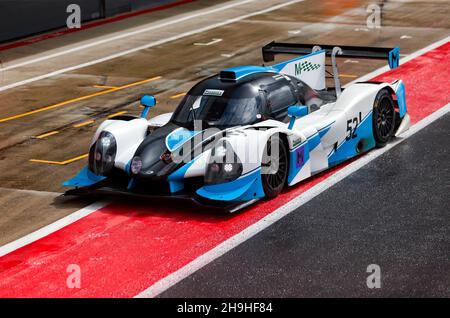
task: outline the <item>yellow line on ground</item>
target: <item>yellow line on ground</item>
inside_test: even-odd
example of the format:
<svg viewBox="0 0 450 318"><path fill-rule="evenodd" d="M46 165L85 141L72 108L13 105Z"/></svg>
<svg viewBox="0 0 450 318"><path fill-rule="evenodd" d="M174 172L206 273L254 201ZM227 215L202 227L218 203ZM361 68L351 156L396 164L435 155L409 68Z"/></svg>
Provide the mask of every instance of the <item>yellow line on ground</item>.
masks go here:
<svg viewBox="0 0 450 318"><path fill-rule="evenodd" d="M128 88L135 86L141 85L149 82L157 80L161 78L161 76L155 77L136 82L114 88L109 89L91 94L68 100L55 104L47 106L31 111L12 116L0 119L0 123L20 118L41 112L57 108L65 105L99 96L103 95Z"/></svg>
<svg viewBox="0 0 450 318"><path fill-rule="evenodd" d="M136 82L135 82L125 85L118 87L115 89L114 90L120 90L131 87L140 85L157 80L161 79L163 77L159 76L157 76L152 78L151 78ZM114 89L110 89L112 90Z"/></svg>
<svg viewBox="0 0 450 318"><path fill-rule="evenodd" d="M180 97L182 97L186 95L186 93L179 93L181 94L177 94L170 97L170 99L176 99Z"/></svg>
<svg viewBox="0 0 450 318"><path fill-rule="evenodd" d="M117 88L117 86L100 85L93 85L93 87L98 88L105 88L110 89Z"/></svg>
<svg viewBox="0 0 450 318"><path fill-rule="evenodd" d="M40 139L50 136L54 135L59 133L59 131L52 131L50 132L49 132L42 134L38 136L35 137L39 139Z"/></svg>
<svg viewBox="0 0 450 318"><path fill-rule="evenodd" d="M108 117L106 118L111 118L122 115L128 112L126 111L121 111L116 113L106 116Z"/></svg>
<svg viewBox="0 0 450 318"><path fill-rule="evenodd" d="M73 125L74 128L78 128L81 127L94 123L94 120L90 120L76 124Z"/></svg>
<svg viewBox="0 0 450 318"><path fill-rule="evenodd" d="M339 74L339 77L353 78L357 78L358 77L357 75L347 74Z"/></svg>
<svg viewBox="0 0 450 318"><path fill-rule="evenodd" d="M59 165L65 165L88 157L88 154L84 154L64 161L52 161L48 160L32 159L29 160L30 162L41 163Z"/></svg>

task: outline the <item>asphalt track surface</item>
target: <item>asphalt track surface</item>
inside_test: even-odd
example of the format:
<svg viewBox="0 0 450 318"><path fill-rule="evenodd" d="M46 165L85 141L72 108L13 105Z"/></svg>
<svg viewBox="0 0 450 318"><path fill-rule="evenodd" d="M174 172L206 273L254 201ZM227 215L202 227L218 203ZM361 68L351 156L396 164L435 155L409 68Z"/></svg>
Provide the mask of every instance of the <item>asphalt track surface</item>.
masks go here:
<svg viewBox="0 0 450 318"><path fill-rule="evenodd" d="M449 263L450 251L449 194L450 152L448 146L450 135L450 113L446 115L316 197L273 225L163 293L161 297L280 297L450 297L450 270ZM368 289L366 279L372 273L365 273L369 264L378 264L381 270L381 289Z"/></svg>
<svg viewBox="0 0 450 318"><path fill-rule="evenodd" d="M240 213L232 215L218 215L193 207L181 207L171 204L120 201L107 205L97 203L74 213L72 207L58 203L59 181L74 173L84 163L80 161L64 166L26 165L16 166L17 159L28 161L30 154L45 157L56 148L55 157L67 157L67 152L80 154L92 134L93 126L85 126L79 131L61 129L58 125L69 120L79 123L94 111L101 111L95 121L108 114L102 110L118 111L129 107L130 99L149 90L168 95L182 93L177 86L166 91L160 87L162 80L145 88L125 92L114 99L89 100L95 107L74 101L74 111L61 110L24 118L17 122L12 120L0 127L6 139L1 158L7 166L0 173L8 189L2 188L3 193L15 193L12 197L8 194L1 199L12 212L18 205L25 211L15 218L2 217L15 226L7 227L15 238L22 229L38 228L47 213L52 213L52 218L68 215L69 221L58 220L66 226L60 229L55 223L19 240L0 248L0 297L112 297L155 296L241 243L237 238L254 226L265 222L280 208L308 194L311 189L333 178L348 165L340 166L286 191L275 200L263 201ZM158 64L150 72L143 66L154 65L148 57L152 52L133 55L128 61L130 69L124 70L120 59L81 71L77 74L65 74L54 79L9 92L2 96L12 107L3 116L13 115L19 111L16 107L25 111L35 104L43 104L49 92L39 87L57 87L52 93L61 99L88 91L100 79L102 84L117 86L158 75L185 78L178 73L164 73L167 62L177 58L178 52L169 45L166 50L167 60ZM405 80L409 110L414 125L449 103L449 79L445 72L449 67L449 42L403 64L398 69L378 75L375 79L390 81L399 78ZM255 19L243 25L232 25L234 32L239 29L239 44L244 45L250 35L257 42L251 50L258 53L257 46L268 41L256 31L264 19ZM25 133L9 134L17 129L43 133L57 128L62 131L42 143L32 141L15 146L14 139L24 139ZM66 288L67 269L70 264L80 265L82 289ZM193 59L187 63L193 63L196 54L192 41L206 42L216 35L212 31L206 36L185 41L186 57ZM245 64L257 58L240 53L228 62L218 62L212 58L215 66ZM220 289L220 285L209 290L203 281L189 296L202 295ZM338 295L343 287L348 294L357 287L344 284L328 289L329 295ZM284 30L274 28L267 31L276 34L290 30L292 26L286 22L274 25ZM182 293L191 282L189 278L166 294ZM389 264L380 263L386 284L390 281ZM356 284L364 284L366 263L362 264ZM437 243L448 261L448 242L444 240ZM17 180L7 173L17 168L25 177ZM346 68L357 71L370 71L361 65L348 64ZM284 9L283 14L274 13L276 18L288 18L292 10ZM189 85L204 73L187 74L189 78ZM323 42L334 38L331 32L317 41ZM435 293L442 293L442 287L430 284L428 291L435 287ZM378 43L379 38L368 35L369 44ZM393 285L393 292L403 292L402 285ZM439 40L446 29L439 29L434 35ZM252 277L256 283L263 280L264 274ZM397 37L404 31L394 28L393 34ZM287 243L287 249L295 246L296 240ZM298 9L311 4L306 2L297 4ZM200 52L205 55L216 50L212 48ZM405 147L411 139L407 139L397 147ZM302 216L297 209L289 217ZM173 106L162 104L159 109L168 109ZM440 269L430 265L429 273ZM351 24L348 31L350 41L353 28ZM382 179L377 186L383 187L386 180ZM47 196L53 201L35 199ZM342 253L353 253L342 246ZM315 11L307 17L317 19ZM74 138L78 141L72 144L66 141ZM325 26L321 25L316 27L320 31ZM239 264L251 261L242 259ZM74 202L82 207L84 202ZM300 290L296 296L305 295ZM286 288L294 287L293 281ZM278 272L281 281L284 274ZM269 286L261 284L261 290ZM419 46L408 45L416 50ZM224 49L219 47L214 54ZM375 228L382 232L388 229ZM377 264L377 259L368 262ZM174 83L173 77L167 83ZM319 228L315 235L322 233ZM69 86L72 81L77 85ZM41 190L55 191L46 193ZM133 79L127 77L133 73ZM319 285L327 282L315 282ZM308 279L304 276L297 279ZM235 289L228 292L239 292Z"/></svg>
<svg viewBox="0 0 450 318"><path fill-rule="evenodd" d="M184 5L87 29L0 52L0 83L2 89L12 84L20 86L3 90L0 95L0 210L0 245L11 242L77 211L94 201L64 198L59 195L66 190L61 183L76 174L86 163L86 153L93 134L101 121L118 113L140 114L139 99L143 94L154 94L158 100L158 107L152 109L151 116L170 111L176 107L185 92L196 82L227 67L239 65L257 65L261 63L261 46L272 40L305 43L336 43L341 45L400 46L403 57L448 36L450 27L445 14L445 2L435 0L424 3L388 1L383 8L383 28L379 30L364 29L367 15L365 8L370 1L350 0L344 2L307 0L303 1L263 0L215 1L198 0ZM344 59L339 59L341 80L344 84L384 65L384 61ZM59 70L66 70L73 66L77 69L39 80L35 78ZM132 49L133 53L101 62L104 57ZM144 44L153 44L165 42L148 49L138 50ZM219 37L222 41L206 46ZM26 79L34 79L33 83L23 84ZM93 61L97 62L88 67L80 67ZM289 57L279 56L280 61Z"/></svg>
<svg viewBox="0 0 450 318"><path fill-rule="evenodd" d="M221 215L213 215L204 211L186 209L182 211L170 206L156 206L149 207L127 203L118 204L114 203L96 211L64 228L4 256L0 260L0 296L81 297L85 296L98 297L106 296L121 297L129 297L134 296L145 290L144 296L155 296L154 291L147 289L201 256L268 215L277 208L297 197L322 180L327 178L342 167L339 167L287 191L274 200L262 202L238 214L225 216ZM416 123L448 103L447 87L442 88L438 84L449 82L446 74L437 75L429 65L437 63L444 66L449 63L450 43L447 43L404 64L398 68L381 75L376 78L388 80L392 77L401 77L405 82L406 88L415 85L416 89L409 92L407 99L412 122ZM83 289L70 289L64 284L67 277L66 267L74 262L83 269ZM428 94L429 88L442 89L442 94ZM369 204L377 205L381 201L377 200ZM379 230L386 231L387 224ZM166 282L166 288L171 286L170 282ZM383 185L388 181L381 179Z"/></svg>

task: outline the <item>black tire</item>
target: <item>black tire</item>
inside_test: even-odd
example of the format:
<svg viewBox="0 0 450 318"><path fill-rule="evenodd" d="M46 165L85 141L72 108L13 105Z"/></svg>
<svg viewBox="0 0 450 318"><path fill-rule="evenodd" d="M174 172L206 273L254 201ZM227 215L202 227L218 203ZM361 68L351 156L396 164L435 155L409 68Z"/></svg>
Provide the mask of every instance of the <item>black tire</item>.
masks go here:
<svg viewBox="0 0 450 318"><path fill-rule="evenodd" d="M286 146L280 138L276 136L272 136L266 145L266 148L263 155L263 167L261 176L263 189L265 193L268 198L273 198L280 194L286 184L288 172L288 154ZM273 167L272 166L271 158L272 150L271 144L278 144L279 149L278 158L278 165L275 163ZM276 168L271 170L271 168Z"/></svg>
<svg viewBox="0 0 450 318"><path fill-rule="evenodd" d="M373 132L377 147L384 147L389 141L393 137L395 129L396 123L396 114L394 102L392 97L389 91L383 88L377 95L375 99L373 110Z"/></svg>

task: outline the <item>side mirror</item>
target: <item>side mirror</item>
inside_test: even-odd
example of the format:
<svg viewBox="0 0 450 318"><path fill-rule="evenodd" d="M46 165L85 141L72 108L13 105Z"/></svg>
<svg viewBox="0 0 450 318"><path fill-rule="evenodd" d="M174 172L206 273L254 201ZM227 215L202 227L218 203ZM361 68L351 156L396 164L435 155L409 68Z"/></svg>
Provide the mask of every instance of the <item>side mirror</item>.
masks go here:
<svg viewBox="0 0 450 318"><path fill-rule="evenodd" d="M296 119L304 116L308 114L308 107L303 105L293 105L295 106L290 106L288 109L288 114L291 118L290 122L289 123L288 129L292 129Z"/></svg>
<svg viewBox="0 0 450 318"><path fill-rule="evenodd" d="M140 102L144 109L141 114L141 118L146 118L150 109L151 108L155 106L156 106L156 100L154 96L150 95L145 95L141 98Z"/></svg>

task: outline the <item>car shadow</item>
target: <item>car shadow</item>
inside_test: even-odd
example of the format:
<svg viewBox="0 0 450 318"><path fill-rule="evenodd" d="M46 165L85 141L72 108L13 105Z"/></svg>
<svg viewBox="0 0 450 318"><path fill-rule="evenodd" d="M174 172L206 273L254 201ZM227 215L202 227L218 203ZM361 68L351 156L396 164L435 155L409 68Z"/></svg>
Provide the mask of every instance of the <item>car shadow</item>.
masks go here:
<svg viewBox="0 0 450 318"><path fill-rule="evenodd" d="M175 219L178 221L194 221L210 223L215 223L227 221L244 213L255 206L255 204L232 213L219 208L212 208L201 206L189 201L182 201L160 198L156 200L154 199L139 198L123 196L115 197L112 195L96 195L68 196L62 195L55 198L52 205L60 209L72 208L75 206L84 207L95 202L104 201L110 202L107 206L98 210L99 213L127 216L134 219L156 217Z"/></svg>
<svg viewBox="0 0 450 318"><path fill-rule="evenodd" d="M67 196L62 195L54 199L53 205L58 208L65 209L75 206L79 206L81 208L98 201L107 201L111 203L97 211L101 213L125 216L135 219L157 217L167 219L172 219L178 222L189 221L196 221L204 223L219 223L228 221L234 218L237 218L247 213L253 213L257 214L262 218L301 194L312 186L333 174L337 171L365 155L362 154L356 157L335 166L297 184L291 187L286 187L278 197L273 199L263 199L252 204L235 212L231 213L219 208L214 208L202 206L189 201L180 201L169 198L144 198L121 195L117 196L113 195L97 195Z"/></svg>

